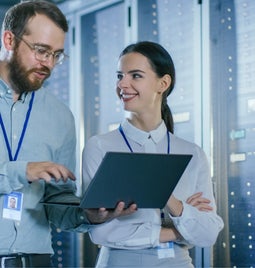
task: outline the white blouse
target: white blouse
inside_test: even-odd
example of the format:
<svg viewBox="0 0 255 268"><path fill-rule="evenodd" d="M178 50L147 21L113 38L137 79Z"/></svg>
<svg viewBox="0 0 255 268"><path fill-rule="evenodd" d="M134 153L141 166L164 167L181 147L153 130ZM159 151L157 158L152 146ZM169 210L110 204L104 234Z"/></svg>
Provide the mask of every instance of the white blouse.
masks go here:
<svg viewBox="0 0 255 268"><path fill-rule="evenodd" d="M195 144L186 141L175 136L170 133L170 153L177 154L192 154L193 156L188 166L183 174L174 191L174 196L183 202L184 208L181 217L173 217L169 215L180 234L181 234L188 244L201 247L207 247L214 244L220 231L223 227L223 220L217 215L215 202L213 194L209 165L205 154L201 148ZM159 209L139 209L131 215L120 217L102 224L90 226L89 233L92 241L97 244L112 248L127 249L141 249L150 248L158 246L161 226L161 221ZM91 137L87 142L83 152L83 163L82 167L83 179L84 191L92 179L103 157L107 151L129 152L130 150L118 129L107 133ZM156 130L148 132L141 131L125 120L122 124L122 128L131 147L134 152L163 153L167 153L168 142L167 135L167 130L163 121ZM203 196L211 200L210 205L215 209L211 212L203 212L192 206L186 203L187 198L198 192L202 192ZM119 170L121 180L121 173L126 171Z"/></svg>

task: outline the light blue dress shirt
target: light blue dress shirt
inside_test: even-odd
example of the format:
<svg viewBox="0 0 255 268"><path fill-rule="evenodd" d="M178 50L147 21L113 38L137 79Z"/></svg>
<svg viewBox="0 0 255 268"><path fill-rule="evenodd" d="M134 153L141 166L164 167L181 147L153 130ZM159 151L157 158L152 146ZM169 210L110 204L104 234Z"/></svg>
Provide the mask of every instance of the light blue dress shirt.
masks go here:
<svg viewBox="0 0 255 268"><path fill-rule="evenodd" d="M0 126L0 236L0 255L19 253L53 253L50 231L49 221L53 222L58 227L69 230L79 228L86 230L86 219L82 210L71 208L50 206L46 208L39 202L44 198L54 198L58 200L60 192L73 196L76 190L76 185L72 181L55 183L55 181L46 184L43 180L29 183L26 177L26 166L28 162L47 161L51 161L64 165L74 172L75 168L75 152L76 144L74 119L72 114L68 108L55 97L44 90L40 88L35 94L31 112L22 144L16 161L10 161L2 129ZM12 97L12 90L0 79L0 111L10 146L12 151L12 156L16 152L21 133L31 97L31 93L23 93L18 101L14 103ZM20 221L3 218L3 204L4 196L14 191L23 193L23 207Z"/></svg>

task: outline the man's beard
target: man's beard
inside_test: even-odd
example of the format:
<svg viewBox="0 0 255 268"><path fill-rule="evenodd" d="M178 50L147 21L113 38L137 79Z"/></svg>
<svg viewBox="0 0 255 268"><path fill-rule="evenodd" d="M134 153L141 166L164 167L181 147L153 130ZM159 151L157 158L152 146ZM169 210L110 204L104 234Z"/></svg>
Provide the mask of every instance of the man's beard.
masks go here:
<svg viewBox="0 0 255 268"><path fill-rule="evenodd" d="M12 88L15 92L16 93L20 95L24 92L29 92L38 90L42 85L45 80L50 76L51 72L49 68L45 67L45 66L39 69L38 68L34 68L29 70L26 70L21 61L16 49L14 49L13 55L11 60L10 60L8 64L9 70L9 81ZM29 78L29 74L34 72L37 71L41 71L47 73L47 76L43 79L35 79L34 81L30 81Z"/></svg>

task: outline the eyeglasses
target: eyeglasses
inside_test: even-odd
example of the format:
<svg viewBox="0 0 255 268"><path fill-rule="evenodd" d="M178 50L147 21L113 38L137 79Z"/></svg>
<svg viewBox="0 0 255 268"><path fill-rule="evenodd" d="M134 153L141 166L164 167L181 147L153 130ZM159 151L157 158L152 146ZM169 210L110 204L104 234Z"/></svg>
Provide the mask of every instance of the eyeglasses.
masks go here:
<svg viewBox="0 0 255 268"><path fill-rule="evenodd" d="M16 36L16 38L24 42L34 53L35 57L38 61L43 61L41 62L47 61L51 58L49 57L52 56L54 65L62 64L64 60L68 57L63 51L59 51L53 52L49 50L43 46L42 45L32 44L24 40L23 38Z"/></svg>

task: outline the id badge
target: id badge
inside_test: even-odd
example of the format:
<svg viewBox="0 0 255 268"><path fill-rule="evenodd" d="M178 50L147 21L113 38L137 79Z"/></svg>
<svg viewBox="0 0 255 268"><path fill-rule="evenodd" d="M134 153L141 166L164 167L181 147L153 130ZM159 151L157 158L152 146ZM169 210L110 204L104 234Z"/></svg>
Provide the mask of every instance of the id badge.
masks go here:
<svg viewBox="0 0 255 268"><path fill-rule="evenodd" d="M160 243L158 247L157 246L158 256L159 259L168 258L174 258L175 256L174 247L174 243L172 242L168 242L164 243Z"/></svg>
<svg viewBox="0 0 255 268"><path fill-rule="evenodd" d="M2 213L3 218L13 220L20 221L21 219L22 210L23 200L23 193L19 192L11 192L10 194L6 194L4 197L3 210L3 215Z"/></svg>

